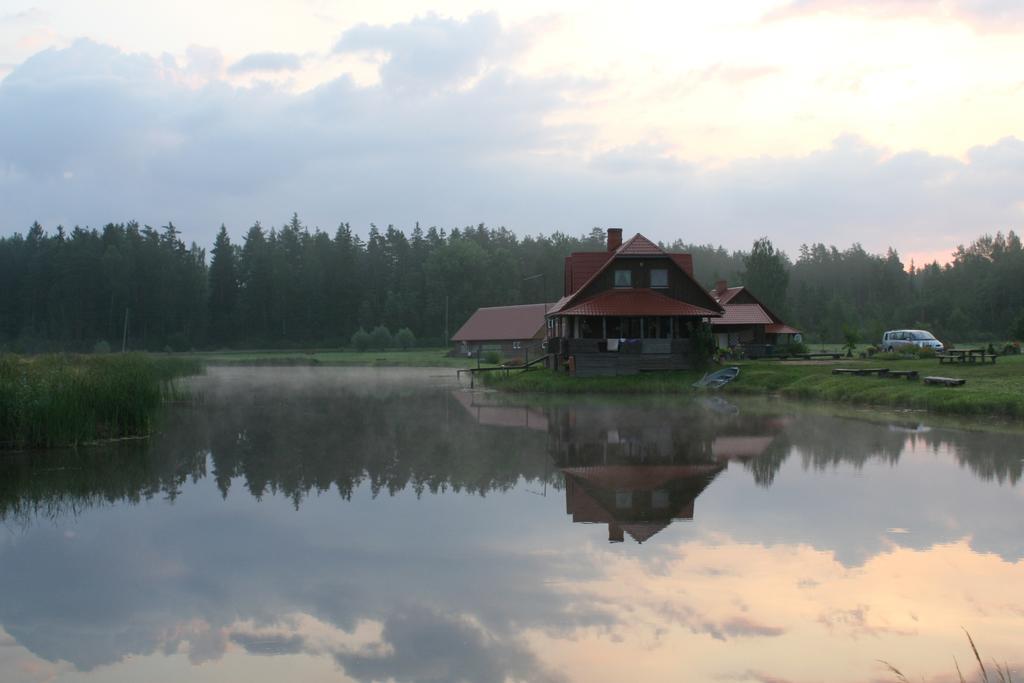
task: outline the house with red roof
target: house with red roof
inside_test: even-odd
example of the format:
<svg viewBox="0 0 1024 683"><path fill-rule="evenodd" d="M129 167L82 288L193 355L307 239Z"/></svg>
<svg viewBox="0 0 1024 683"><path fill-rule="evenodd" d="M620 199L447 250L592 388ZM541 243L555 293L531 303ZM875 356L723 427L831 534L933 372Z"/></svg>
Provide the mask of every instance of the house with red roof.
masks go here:
<svg viewBox="0 0 1024 683"><path fill-rule="evenodd" d="M639 233L623 243L621 228L607 230L607 249L600 252L576 252L565 258L564 296L547 311L547 351L552 354L554 368L568 366L577 376L626 375L649 370L685 369L690 366L691 338L696 327L724 314L724 307L693 278L692 255L667 252Z"/></svg>
<svg viewBox="0 0 1024 683"><path fill-rule="evenodd" d="M710 321L719 347L723 349L742 347L748 356L759 356L771 352L774 347L800 341L800 330L789 326L758 299L748 288L743 286L729 287L727 281L721 279L710 293L724 309L723 315Z"/></svg>
<svg viewBox="0 0 1024 683"><path fill-rule="evenodd" d="M533 304L480 308L466 321L452 337L456 354L474 356L480 353L497 352L505 359L515 359L536 358L543 354L543 347L546 333L545 314L552 304Z"/></svg>

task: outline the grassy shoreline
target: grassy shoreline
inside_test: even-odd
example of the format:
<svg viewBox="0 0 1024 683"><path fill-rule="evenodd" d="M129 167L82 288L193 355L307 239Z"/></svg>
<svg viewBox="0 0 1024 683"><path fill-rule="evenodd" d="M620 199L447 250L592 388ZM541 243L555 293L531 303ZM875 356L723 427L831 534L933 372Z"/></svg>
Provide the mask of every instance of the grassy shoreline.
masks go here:
<svg viewBox="0 0 1024 683"><path fill-rule="evenodd" d="M996 365L940 365L936 359L906 360L846 360L838 362L802 363L771 361L744 361L733 363L741 368L739 378L719 391L723 395L777 395L787 398L899 409L923 410L943 414L1024 419L1024 356L1001 357ZM702 374L698 372L653 373L622 377L574 378L544 370L515 374L508 377L485 376L484 381L489 388L516 393L615 393L692 394L700 391L690 385ZM831 375L834 367L887 367L893 370L917 370L922 376L933 375L963 378L968 382L962 387L928 386L919 381L862 376Z"/></svg>
<svg viewBox="0 0 1024 683"><path fill-rule="evenodd" d="M157 358L140 354L95 355L91 356L58 354L25 357L0 354L0 449L16 449L73 446L96 441L148 435L163 401L179 397L175 384L176 379L201 372L203 365L195 360L179 358Z"/></svg>

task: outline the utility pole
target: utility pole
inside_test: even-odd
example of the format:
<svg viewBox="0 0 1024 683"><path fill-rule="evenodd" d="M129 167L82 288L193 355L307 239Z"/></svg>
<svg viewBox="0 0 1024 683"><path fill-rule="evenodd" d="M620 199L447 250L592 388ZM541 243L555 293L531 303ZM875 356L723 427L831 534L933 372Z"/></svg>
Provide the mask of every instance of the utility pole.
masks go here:
<svg viewBox="0 0 1024 683"><path fill-rule="evenodd" d="M444 331L445 329L444 345L447 346L449 339L449 298L446 293L445 300L445 316Z"/></svg>
<svg viewBox="0 0 1024 683"><path fill-rule="evenodd" d="M128 330L129 311L130 309L126 307L125 311L123 333L122 343L122 347L121 352L124 353L126 352L126 346Z"/></svg>

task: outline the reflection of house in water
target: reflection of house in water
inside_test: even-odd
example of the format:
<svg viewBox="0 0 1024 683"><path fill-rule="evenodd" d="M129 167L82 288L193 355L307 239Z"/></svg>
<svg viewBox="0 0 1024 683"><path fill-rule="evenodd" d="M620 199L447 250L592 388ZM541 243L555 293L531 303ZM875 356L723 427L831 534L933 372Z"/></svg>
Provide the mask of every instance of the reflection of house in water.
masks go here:
<svg viewBox="0 0 1024 683"><path fill-rule="evenodd" d="M522 405L512 405L500 403L495 399L493 394L460 390L452 391L453 397L468 411L475 421L482 425L505 427L517 427L543 431L548 431L548 418L543 410Z"/></svg>
<svg viewBox="0 0 1024 683"><path fill-rule="evenodd" d="M676 520L693 520L696 499L731 460L752 458L766 451L784 425L783 420L719 415L700 406L668 406L645 404L586 403L540 407L507 404L493 394L458 391L453 394L480 425L514 427L546 431L548 435L548 455L565 478L566 511L574 522L608 524L609 542L624 542L626 534L641 544Z"/></svg>
<svg viewBox="0 0 1024 683"><path fill-rule="evenodd" d="M641 544L677 519L693 519L695 499L725 466L720 464L684 465L621 464L563 468L566 491L566 512L571 515L574 522L608 524L609 542L622 542L626 533Z"/></svg>
<svg viewBox="0 0 1024 683"><path fill-rule="evenodd" d="M714 458L712 451L713 431L707 429L708 423L691 412L652 410L651 406L613 405L568 406L557 410L551 419L552 428L549 432L549 452L565 476L566 510L574 522L607 524L609 541L622 542L627 534L637 542L643 543L677 519L693 519L695 499L726 466Z"/></svg>

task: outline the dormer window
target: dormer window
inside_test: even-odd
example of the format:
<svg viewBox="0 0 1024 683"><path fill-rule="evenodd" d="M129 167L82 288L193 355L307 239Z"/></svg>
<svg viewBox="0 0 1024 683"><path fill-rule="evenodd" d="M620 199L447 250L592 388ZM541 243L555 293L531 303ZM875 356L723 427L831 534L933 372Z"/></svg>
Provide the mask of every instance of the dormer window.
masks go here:
<svg viewBox="0 0 1024 683"><path fill-rule="evenodd" d="M623 270L614 270L614 286L617 288L628 288L632 287L632 274L630 270L621 269Z"/></svg>
<svg viewBox="0 0 1024 683"><path fill-rule="evenodd" d="M649 271L650 273L650 288L668 288L668 273L667 269L653 269Z"/></svg>

